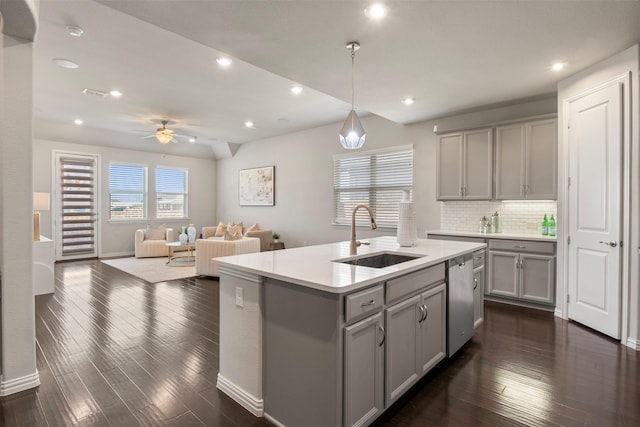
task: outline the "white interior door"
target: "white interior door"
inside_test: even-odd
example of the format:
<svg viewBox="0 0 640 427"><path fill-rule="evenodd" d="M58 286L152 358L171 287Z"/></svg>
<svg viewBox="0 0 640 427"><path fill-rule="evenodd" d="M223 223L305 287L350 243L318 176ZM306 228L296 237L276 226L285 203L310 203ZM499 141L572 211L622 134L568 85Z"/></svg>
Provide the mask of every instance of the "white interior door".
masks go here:
<svg viewBox="0 0 640 427"><path fill-rule="evenodd" d="M64 153L55 153L55 166L56 176L54 188L55 234L56 260L62 260L97 257L97 214L98 210L97 201L97 171L98 157L94 155L84 155Z"/></svg>
<svg viewBox="0 0 640 427"><path fill-rule="evenodd" d="M617 83L593 92L572 102L569 108L569 174L571 181L569 189L569 233L571 241L569 247L569 294L568 317L614 338L620 339L621 253L620 247L621 225L621 213L622 85Z"/></svg>

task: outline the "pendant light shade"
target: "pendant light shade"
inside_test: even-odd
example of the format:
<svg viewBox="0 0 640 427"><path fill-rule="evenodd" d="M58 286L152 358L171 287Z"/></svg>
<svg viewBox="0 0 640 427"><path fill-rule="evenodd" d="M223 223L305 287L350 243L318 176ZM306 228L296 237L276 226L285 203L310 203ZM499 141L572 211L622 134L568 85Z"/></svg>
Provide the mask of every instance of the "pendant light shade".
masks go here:
<svg viewBox="0 0 640 427"><path fill-rule="evenodd" d="M348 115L342 128L339 135L341 145L346 149L356 149L361 148L364 144L366 135L361 123L354 109L352 109Z"/></svg>
<svg viewBox="0 0 640 427"><path fill-rule="evenodd" d="M157 139L160 143L165 144L169 143L173 138L173 132L167 129L164 129L157 131L156 136Z"/></svg>
<svg viewBox="0 0 640 427"><path fill-rule="evenodd" d="M354 99L354 67L355 51L360 48L359 42L349 42L346 47L351 51L352 67L352 108L347 117L341 130L339 135L341 145L346 149L360 149L364 144L366 135L363 127L359 119L355 110Z"/></svg>

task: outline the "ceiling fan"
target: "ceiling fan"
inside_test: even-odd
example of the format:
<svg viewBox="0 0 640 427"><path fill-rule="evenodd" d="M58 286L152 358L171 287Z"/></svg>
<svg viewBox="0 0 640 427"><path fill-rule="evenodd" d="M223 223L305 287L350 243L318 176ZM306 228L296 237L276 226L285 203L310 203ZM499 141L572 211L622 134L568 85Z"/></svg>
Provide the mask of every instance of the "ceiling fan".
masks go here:
<svg viewBox="0 0 640 427"><path fill-rule="evenodd" d="M166 120L161 120L162 127L157 128L156 133L142 137L140 138L143 139L154 137L162 144L167 144L170 142L176 143L181 142L174 137L182 137L189 138L189 142L195 142L195 137L191 137L186 135L176 134L173 130L166 128L168 121Z"/></svg>

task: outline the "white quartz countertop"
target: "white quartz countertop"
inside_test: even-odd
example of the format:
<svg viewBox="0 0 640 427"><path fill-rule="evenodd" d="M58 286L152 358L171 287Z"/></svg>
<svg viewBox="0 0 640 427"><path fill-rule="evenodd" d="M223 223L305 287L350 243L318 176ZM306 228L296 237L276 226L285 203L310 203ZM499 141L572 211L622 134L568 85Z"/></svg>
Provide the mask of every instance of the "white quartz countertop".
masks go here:
<svg viewBox="0 0 640 427"><path fill-rule="evenodd" d="M216 258L213 260L223 269L238 270L332 293L346 293L411 272L422 269L477 250L485 248L486 244L424 239L418 239L417 244L411 247L400 247L394 235L361 240L371 244L359 246L357 257L349 255L350 245L349 241L321 245ZM420 258L383 268L372 268L364 266L357 266L333 261L354 259L366 255L384 253L389 252L410 255L416 255Z"/></svg>
<svg viewBox="0 0 640 427"><path fill-rule="evenodd" d="M493 233L486 233L467 231L457 231L435 230L427 231L427 235L435 235L433 236L441 235L467 237L490 239L504 239L519 240L542 241L556 242L557 240L556 236L545 236L538 234L516 233L509 232Z"/></svg>

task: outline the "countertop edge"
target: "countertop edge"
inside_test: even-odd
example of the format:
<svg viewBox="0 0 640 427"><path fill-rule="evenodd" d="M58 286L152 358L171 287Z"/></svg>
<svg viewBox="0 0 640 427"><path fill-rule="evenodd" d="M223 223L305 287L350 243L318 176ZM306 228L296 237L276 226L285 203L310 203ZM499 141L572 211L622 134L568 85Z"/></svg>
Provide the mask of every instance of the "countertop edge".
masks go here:
<svg viewBox="0 0 640 427"><path fill-rule="evenodd" d="M445 236L454 236L476 238L492 239L515 240L519 240L540 241L556 243L557 241L557 236L546 236L524 233L513 233L509 232L497 233L487 233L464 231L429 230L427 232L427 236L436 236L440 235Z"/></svg>

